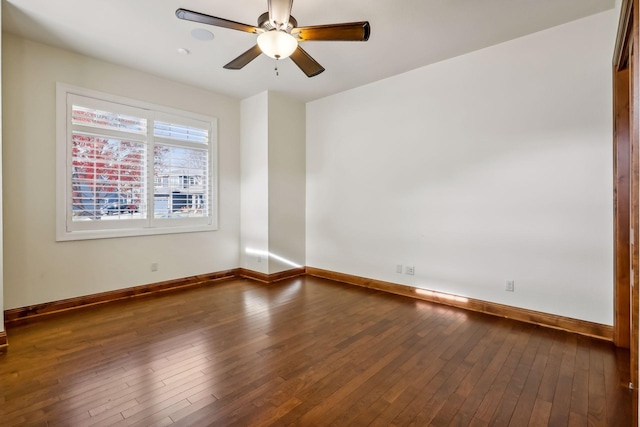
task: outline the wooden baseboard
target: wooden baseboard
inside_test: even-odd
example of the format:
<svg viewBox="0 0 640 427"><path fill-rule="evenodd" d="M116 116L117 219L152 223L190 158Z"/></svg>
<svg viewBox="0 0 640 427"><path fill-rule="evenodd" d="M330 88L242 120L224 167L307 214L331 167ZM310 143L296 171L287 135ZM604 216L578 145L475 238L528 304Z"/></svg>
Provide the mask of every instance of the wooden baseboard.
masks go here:
<svg viewBox="0 0 640 427"><path fill-rule="evenodd" d="M443 293L372 279L310 267L306 267L306 274L311 276L328 279L344 283L383 291L437 303L512 319L547 327L564 330L609 341L613 341L613 330L612 326L581 320L515 307Z"/></svg>
<svg viewBox="0 0 640 427"><path fill-rule="evenodd" d="M152 294L162 292L202 285L215 281L223 280L238 277L238 269L233 269L219 272L194 276L117 290L83 296L38 304L30 306L6 310L4 313L5 317L5 323L9 324L15 322L82 307L106 303L118 300L133 298Z"/></svg>
<svg viewBox="0 0 640 427"><path fill-rule="evenodd" d="M73 309L83 307L190 287L203 285L212 282L240 277L246 278L264 283L271 283L304 275L308 275L424 300L507 318L586 335L610 341L613 341L613 327L606 325L510 306L448 294L372 279L310 267L306 267L270 274L261 273L242 268L195 276L73 298L7 310L3 313L7 324ZM2 331L0 335L0 351L7 346L6 332Z"/></svg>
<svg viewBox="0 0 640 427"><path fill-rule="evenodd" d="M8 340L7 336L6 331L0 331L0 353L5 352L8 347Z"/></svg>
<svg viewBox="0 0 640 427"><path fill-rule="evenodd" d="M106 292L38 304L30 306L11 309L4 311L5 320L7 324L73 309L120 300L149 295L162 292L202 285L216 281L242 277L266 283L272 283L282 280L304 275L306 268L299 268L271 274L265 274L246 269L239 268L224 271L194 276Z"/></svg>
<svg viewBox="0 0 640 427"><path fill-rule="evenodd" d="M302 268L298 268L270 274L262 273L242 268L238 269L238 276L262 282L263 283L272 283L283 280L305 275L307 270L303 267Z"/></svg>

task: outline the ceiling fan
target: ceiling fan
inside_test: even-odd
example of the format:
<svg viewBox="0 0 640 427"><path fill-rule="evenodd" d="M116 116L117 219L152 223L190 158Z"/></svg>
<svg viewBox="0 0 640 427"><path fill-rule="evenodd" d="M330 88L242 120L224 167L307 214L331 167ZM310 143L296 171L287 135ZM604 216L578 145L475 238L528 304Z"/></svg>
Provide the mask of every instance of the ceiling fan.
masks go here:
<svg viewBox="0 0 640 427"><path fill-rule="evenodd" d="M180 8L176 10L176 16L180 19L246 32L258 35L257 44L224 66L225 69L239 70L263 53L277 60L289 57L309 78L322 73L325 69L297 44L306 41L367 41L370 35L370 25L368 21L301 27L297 27L297 21L291 14L293 0L267 0L269 10L258 17L258 26L253 26Z"/></svg>

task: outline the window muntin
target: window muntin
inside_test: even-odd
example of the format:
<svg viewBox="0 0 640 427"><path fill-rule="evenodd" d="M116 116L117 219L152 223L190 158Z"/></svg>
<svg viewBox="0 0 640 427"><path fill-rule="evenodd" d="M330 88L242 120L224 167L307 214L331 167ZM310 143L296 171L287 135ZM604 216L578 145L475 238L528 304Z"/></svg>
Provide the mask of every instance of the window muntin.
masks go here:
<svg viewBox="0 0 640 427"><path fill-rule="evenodd" d="M58 127L58 240L68 240L180 232L213 230L217 229L215 196L215 118L169 109L58 84L58 111L64 110L64 123L59 116Z"/></svg>

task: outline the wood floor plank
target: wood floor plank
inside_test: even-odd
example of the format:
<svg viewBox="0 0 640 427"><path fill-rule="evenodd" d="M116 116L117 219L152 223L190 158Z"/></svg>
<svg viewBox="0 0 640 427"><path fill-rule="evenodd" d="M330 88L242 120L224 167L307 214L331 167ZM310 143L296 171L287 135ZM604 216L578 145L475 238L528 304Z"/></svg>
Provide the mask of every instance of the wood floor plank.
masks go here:
<svg viewBox="0 0 640 427"><path fill-rule="evenodd" d="M510 425L517 404L523 391L526 380L528 377L540 344L541 336L538 334L532 336L522 354L502 397L501 401L496 410L491 421L490 425L497 426L505 426ZM527 424L522 422L521 425Z"/></svg>
<svg viewBox="0 0 640 427"><path fill-rule="evenodd" d="M477 355L472 357L467 357L465 361L474 365L461 382L453 397L447 400L432 422L435 425L464 426L468 425L491 384L508 353L510 347L503 329L495 327L492 322L487 326L490 330L475 347Z"/></svg>
<svg viewBox="0 0 640 427"><path fill-rule="evenodd" d="M429 383L416 385L421 389L417 397L401 412L393 419L392 423L398 425L409 425L414 424L421 425L427 425L444 404L444 397L449 396L454 392L460 382L471 368L470 364L463 362L470 349L468 342L475 342L480 328L480 324L469 324L465 322L462 329L458 330L456 342L462 344L445 347L445 351L439 357L444 363ZM453 347L456 351L452 352Z"/></svg>
<svg viewBox="0 0 640 427"><path fill-rule="evenodd" d="M561 361L555 388L550 417L550 425L566 426L569 422L569 415L571 407L576 351L577 341L577 337L573 335L566 335L564 338L565 342L563 348L563 355Z"/></svg>
<svg viewBox="0 0 640 427"><path fill-rule="evenodd" d="M598 347L593 346L589 348L590 356L589 379L588 402L588 421L590 425L603 425L606 421L606 406L604 368L603 358Z"/></svg>
<svg viewBox="0 0 640 427"><path fill-rule="evenodd" d="M368 425L389 405L383 398L384 393L404 375L401 368L406 367L413 355L422 352L430 342L424 338L415 334L402 344L402 351L392 360L359 387L339 402L340 409L332 420L335 425Z"/></svg>
<svg viewBox="0 0 640 427"><path fill-rule="evenodd" d="M480 377L476 379L476 375L470 375L466 377L462 385L456 393L463 397L464 401L453 417L449 425L454 426L467 426L472 422L474 414L476 413L504 363L507 358L515 340L515 334L509 332L509 328L502 328L492 324L492 333L488 335L489 342L485 348L485 354L478 361L474 367L474 370L480 370Z"/></svg>
<svg viewBox="0 0 640 427"><path fill-rule="evenodd" d="M571 398L571 412L575 417L579 416L582 419L588 419L589 395L590 356L588 347L586 342L587 338L578 337L574 370L572 391Z"/></svg>
<svg viewBox="0 0 640 427"><path fill-rule="evenodd" d="M448 363L439 356L452 345L457 337L452 332L458 327L462 328L464 322L452 315L444 314L452 322L449 326L443 325L441 330L436 326L433 333L425 336L432 344L415 365L413 371L417 375L412 375L410 370L408 375L411 380L400 381L393 385L382 397L391 404L370 424L374 426L382 426L391 425L393 420L400 416L404 416L408 418L407 422L411 421L415 414L415 410L406 409L412 405L416 406L422 403L422 392L427 385L436 386L443 380L443 376L437 377L441 370ZM443 332L447 330L447 337L441 336L439 332ZM456 325L456 328L450 328L451 325Z"/></svg>
<svg viewBox="0 0 640 427"><path fill-rule="evenodd" d="M541 342L537 349L534 359L522 389L510 420L509 425L514 427L526 425L530 422L537 397L547 363L552 343L552 339L546 337L552 335L547 331L540 331L543 334Z"/></svg>
<svg viewBox="0 0 640 427"><path fill-rule="evenodd" d="M436 395L424 406L411 423L415 425L421 425L448 426L460 409L460 407L475 385L488 363L489 359L481 359L481 356L491 344L492 337L490 333L491 329L479 322L481 327L464 344L456 354L448 363L457 365L456 369Z"/></svg>
<svg viewBox="0 0 640 427"><path fill-rule="evenodd" d="M628 388L628 354L603 341L504 319L312 277L299 277L268 285L245 279L216 282L212 285L97 306L8 325L11 348L0 356L0 426L88 426L92 425L189 426L325 426L508 426L629 426L632 396Z"/></svg>
<svg viewBox="0 0 640 427"><path fill-rule="evenodd" d="M543 427L549 425L549 419L551 411L552 403L548 401L540 399L537 399L532 410L529 421L528 426L531 427Z"/></svg>
<svg viewBox="0 0 640 427"><path fill-rule="evenodd" d="M472 424L477 425L488 425L493 421L494 414L501 403L523 353L531 338L528 334L524 333L524 325L515 325L513 330L510 333L513 339L509 353L506 358L489 389L486 393L472 419Z"/></svg>

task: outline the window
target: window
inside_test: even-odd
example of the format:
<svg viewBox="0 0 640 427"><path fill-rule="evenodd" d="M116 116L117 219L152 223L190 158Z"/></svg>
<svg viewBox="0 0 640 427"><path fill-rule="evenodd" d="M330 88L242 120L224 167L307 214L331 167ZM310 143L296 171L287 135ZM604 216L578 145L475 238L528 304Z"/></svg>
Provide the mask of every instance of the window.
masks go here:
<svg viewBox="0 0 640 427"><path fill-rule="evenodd" d="M216 212L216 122L214 118L166 108L65 85L58 83L57 190L57 240L69 240L212 230L217 229Z"/></svg>

